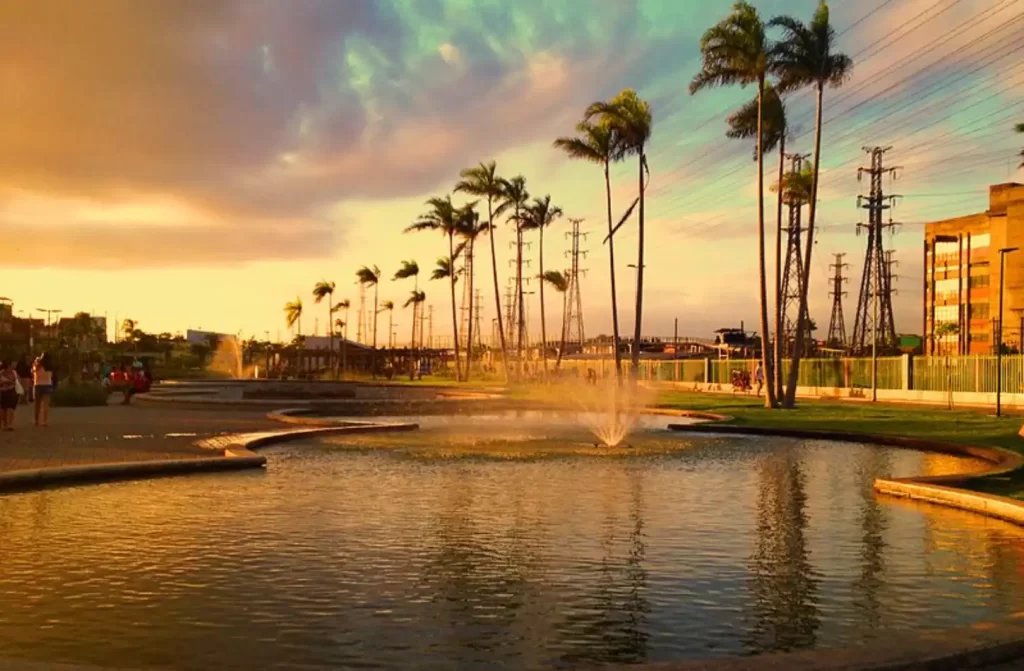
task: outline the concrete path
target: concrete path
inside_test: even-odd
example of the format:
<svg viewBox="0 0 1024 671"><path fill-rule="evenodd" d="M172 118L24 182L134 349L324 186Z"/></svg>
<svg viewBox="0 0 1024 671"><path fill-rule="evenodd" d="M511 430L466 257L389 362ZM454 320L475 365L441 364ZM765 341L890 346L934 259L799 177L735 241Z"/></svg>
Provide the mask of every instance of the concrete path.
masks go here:
<svg viewBox="0 0 1024 671"><path fill-rule="evenodd" d="M242 410L193 410L163 407L124 406L113 404L106 407L78 408L52 408L48 427L33 427L31 408L22 406L17 411L14 432L0 432L0 473L18 470L46 468L72 465L215 457L219 453L194 445L199 441L231 433L283 428L280 424L267 420L262 413Z"/></svg>

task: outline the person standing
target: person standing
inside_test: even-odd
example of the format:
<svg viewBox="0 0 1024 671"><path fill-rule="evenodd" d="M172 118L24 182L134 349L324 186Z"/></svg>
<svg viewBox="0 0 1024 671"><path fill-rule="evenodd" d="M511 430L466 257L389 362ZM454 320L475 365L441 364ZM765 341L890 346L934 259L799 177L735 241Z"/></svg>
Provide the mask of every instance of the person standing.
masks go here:
<svg viewBox="0 0 1024 671"><path fill-rule="evenodd" d="M49 352L45 352L35 360L32 367L34 387L34 413L35 425L44 427L48 426L48 419L51 397L54 391L54 378L55 368Z"/></svg>
<svg viewBox="0 0 1024 671"><path fill-rule="evenodd" d="M14 414L19 401L19 397L16 387L20 384L16 370L9 359L2 359L0 363L0 430L13 431Z"/></svg>
<svg viewBox="0 0 1024 671"><path fill-rule="evenodd" d="M26 356L22 355L19 359L15 367L16 373L23 391L22 396L23 402L27 404L33 402L33 381L32 368Z"/></svg>

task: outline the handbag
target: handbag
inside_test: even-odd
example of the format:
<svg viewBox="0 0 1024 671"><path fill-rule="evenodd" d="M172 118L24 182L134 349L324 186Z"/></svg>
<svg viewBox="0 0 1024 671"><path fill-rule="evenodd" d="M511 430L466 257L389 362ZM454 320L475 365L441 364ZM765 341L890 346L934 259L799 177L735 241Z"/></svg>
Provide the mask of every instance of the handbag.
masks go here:
<svg viewBox="0 0 1024 671"><path fill-rule="evenodd" d="M25 394L25 391L19 379L16 376L14 383L14 388L16 395L21 396Z"/></svg>

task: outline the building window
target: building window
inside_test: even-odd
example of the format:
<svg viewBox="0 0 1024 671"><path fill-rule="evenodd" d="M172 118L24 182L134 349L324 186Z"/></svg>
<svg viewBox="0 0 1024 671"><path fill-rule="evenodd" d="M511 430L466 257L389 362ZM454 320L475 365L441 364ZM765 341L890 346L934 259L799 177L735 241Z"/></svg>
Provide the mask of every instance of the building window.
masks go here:
<svg viewBox="0 0 1024 671"><path fill-rule="evenodd" d="M959 242L935 242L934 245L934 250L935 254L941 256L958 254L959 250Z"/></svg>
<svg viewBox="0 0 1024 671"><path fill-rule="evenodd" d="M957 323L959 314L958 305L948 305L944 306L935 306L935 321L938 323L946 322Z"/></svg>
<svg viewBox="0 0 1024 671"><path fill-rule="evenodd" d="M968 284L969 288L981 288L990 286L990 275L978 275L976 276L970 276Z"/></svg>
<svg viewBox="0 0 1024 671"><path fill-rule="evenodd" d="M959 290L959 278L953 278L951 279L944 279L936 281L934 285L934 289L937 294L949 293L956 294Z"/></svg>
<svg viewBox="0 0 1024 671"><path fill-rule="evenodd" d="M980 304L970 304L969 314L971 319L987 319L990 315L989 305L985 302Z"/></svg>
<svg viewBox="0 0 1024 671"><path fill-rule="evenodd" d="M982 234L971 236L970 243L972 249L976 249L989 247L991 242L989 233Z"/></svg>
<svg viewBox="0 0 1024 671"><path fill-rule="evenodd" d="M985 342L985 343L989 342L989 334L985 333L971 333L971 342Z"/></svg>

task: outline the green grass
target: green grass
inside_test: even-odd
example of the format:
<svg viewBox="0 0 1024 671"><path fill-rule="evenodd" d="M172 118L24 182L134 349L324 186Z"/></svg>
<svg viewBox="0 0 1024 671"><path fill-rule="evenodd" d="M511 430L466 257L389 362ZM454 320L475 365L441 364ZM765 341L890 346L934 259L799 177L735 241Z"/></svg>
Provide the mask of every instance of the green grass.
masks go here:
<svg viewBox="0 0 1024 671"><path fill-rule="evenodd" d="M1017 435L1023 422L1020 416L994 417L989 411L951 410L925 406L894 405L829 401L800 401L794 410L768 410L763 407L763 400L751 396L668 391L659 394L658 405L662 407L707 411L731 416L729 424L812 430L835 430L856 433L905 436L984 446L997 446L1024 454L1024 440ZM976 481L971 486L979 490L1024 499L1024 471L1008 477L987 478Z"/></svg>

